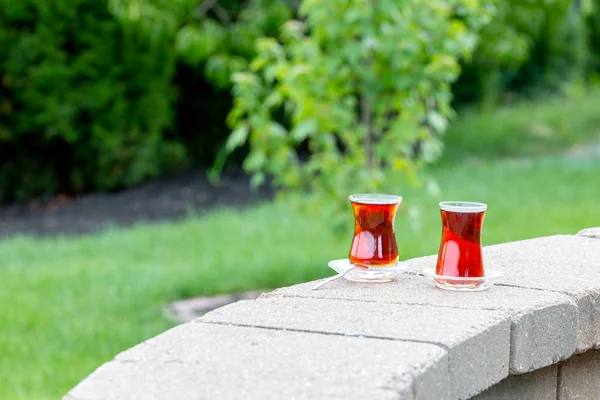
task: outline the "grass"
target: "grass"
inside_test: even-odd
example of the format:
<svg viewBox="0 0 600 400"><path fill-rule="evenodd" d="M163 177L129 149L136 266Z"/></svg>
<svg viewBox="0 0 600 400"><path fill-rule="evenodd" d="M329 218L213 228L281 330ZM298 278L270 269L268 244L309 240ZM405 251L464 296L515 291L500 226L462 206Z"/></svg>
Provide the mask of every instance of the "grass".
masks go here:
<svg viewBox="0 0 600 400"><path fill-rule="evenodd" d="M535 156L559 153L590 141L600 141L600 91L592 91L567 100L558 96L543 102L523 102L497 110L482 111L473 109L467 110L452 124L445 137L446 147L441 163L469 158Z"/></svg>
<svg viewBox="0 0 600 400"><path fill-rule="evenodd" d="M262 204L243 210L221 210L183 221L138 227L73 238L8 238L0 243L0 399L53 399L59 397L99 365L119 352L170 327L162 312L164 303L183 297L277 287L330 275L325 261L347 254L350 239L349 234L338 235L326 227L327 209L319 210L310 215L302 215L285 204ZM474 158L461 162L449 158L441 165L426 172L439 183L441 194L433 197L423 189L410 188L398 183L397 191L406 197L396 221L397 237L402 259L435 253L439 244L440 224L437 203L440 199L470 199L489 203L484 229L484 245L558 233L575 233L581 228L600 225L600 161L551 156L517 159ZM467 115L474 126L492 126L501 119L505 126L514 126L522 111L516 108L487 116L487 125L480 115ZM507 155L539 154L560 149L546 146L545 139L525 140L527 146L524 151L516 142L505 146ZM573 143L594 139L595 125L578 121L588 127L587 136L578 131L578 139L563 139ZM470 143L465 133L471 125L460 119L465 129L452 131L449 138ZM498 133L482 130L479 135L492 135L488 143L502 142ZM569 118L582 118L581 108L574 107ZM418 225L409 215L409 209L421 213ZM555 107L527 105L554 114ZM459 147L453 142L448 149L456 155ZM506 142L511 142L514 131L505 132ZM550 116L542 113L540 120L550 121ZM481 155L474 146L467 153Z"/></svg>

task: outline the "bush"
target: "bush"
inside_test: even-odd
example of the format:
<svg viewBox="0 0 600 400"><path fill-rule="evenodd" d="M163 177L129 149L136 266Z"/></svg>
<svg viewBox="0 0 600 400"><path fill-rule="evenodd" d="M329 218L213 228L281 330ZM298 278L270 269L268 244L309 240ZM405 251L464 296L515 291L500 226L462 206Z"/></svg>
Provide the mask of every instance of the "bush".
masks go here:
<svg viewBox="0 0 600 400"><path fill-rule="evenodd" d="M111 189L136 183L186 162L185 150L179 143L167 139L163 132L171 126L175 92L171 84L176 58L173 44L164 39L151 36L131 25L122 24L110 14L107 1L87 0L0 0L0 201L17 200L30 196L45 196L53 193Z"/></svg>

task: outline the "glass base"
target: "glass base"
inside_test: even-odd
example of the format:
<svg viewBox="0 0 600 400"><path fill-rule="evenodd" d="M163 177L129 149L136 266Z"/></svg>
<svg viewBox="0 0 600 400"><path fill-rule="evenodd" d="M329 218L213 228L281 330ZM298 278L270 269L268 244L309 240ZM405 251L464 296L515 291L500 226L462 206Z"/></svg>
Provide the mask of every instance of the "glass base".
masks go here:
<svg viewBox="0 0 600 400"><path fill-rule="evenodd" d="M357 266L350 262L349 259L341 259L328 262L328 266L334 270L339 274L343 273L350 268L355 268L343 275L346 280L354 282L379 283L390 282L396 279L400 275L406 271L406 267L404 263L398 262L389 266L379 267L373 267Z"/></svg>
<svg viewBox="0 0 600 400"><path fill-rule="evenodd" d="M423 275L433 281L438 288L446 290L457 291L482 291L489 288L503 276L503 272L492 269L486 269L486 273L484 277L456 277L437 275L435 273L435 268L428 268L423 271Z"/></svg>

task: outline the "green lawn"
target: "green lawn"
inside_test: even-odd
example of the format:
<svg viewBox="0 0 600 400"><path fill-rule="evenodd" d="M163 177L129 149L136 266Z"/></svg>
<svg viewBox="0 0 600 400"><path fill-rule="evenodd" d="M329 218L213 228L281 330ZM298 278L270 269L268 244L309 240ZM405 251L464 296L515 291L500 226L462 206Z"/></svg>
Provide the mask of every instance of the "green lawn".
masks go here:
<svg viewBox="0 0 600 400"><path fill-rule="evenodd" d="M166 302L184 297L282 286L330 275L326 261L346 256L352 234L335 235L326 225L329 210L321 209L310 215L302 215L284 204L262 204L245 210L222 210L179 222L143 226L75 238L12 238L0 241L0 399L53 399L59 397L96 367L119 352L172 326L162 317L162 307ZM397 237L402 259L436 252L440 234L440 222L437 203L440 199L484 201L489 204L483 235L484 245L558 233L574 233L583 227L600 226L600 160L553 157L460 161L449 158L439 166L426 171L441 187L439 197L398 183L396 192L406 198L396 221ZM580 132L577 141L594 140L596 125L589 123L587 136ZM421 214L418 224L408 216L411 208ZM490 114L488 124L504 119ZM581 116L574 107L572 118ZM449 136L456 138L461 135L455 131ZM481 135L487 134L481 121Z"/></svg>
<svg viewBox="0 0 600 400"><path fill-rule="evenodd" d="M543 102L525 102L498 110L488 111L466 110L451 126L445 137L446 146L442 162L475 158L528 156L543 155L562 152L580 144L591 141L600 141L600 91L594 91L568 100L561 98L551 98Z"/></svg>

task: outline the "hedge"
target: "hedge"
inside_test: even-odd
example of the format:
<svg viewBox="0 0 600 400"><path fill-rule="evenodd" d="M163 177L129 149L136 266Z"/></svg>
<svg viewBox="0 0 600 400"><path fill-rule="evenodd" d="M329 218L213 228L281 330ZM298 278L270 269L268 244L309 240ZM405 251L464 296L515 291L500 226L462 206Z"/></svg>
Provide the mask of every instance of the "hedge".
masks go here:
<svg viewBox="0 0 600 400"><path fill-rule="evenodd" d="M171 81L177 64L172 43L156 41L122 24L111 15L106 1L90 0L0 0L0 201L20 200L31 196L46 196L56 193L73 193L92 190L107 190L130 185L155 176L166 170L183 166L186 161L185 147L165 137L165 132L173 123L173 105L177 95Z"/></svg>

